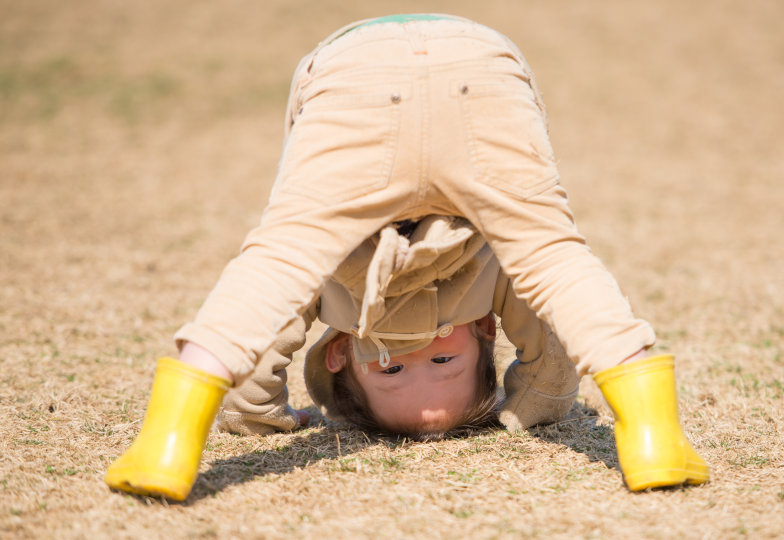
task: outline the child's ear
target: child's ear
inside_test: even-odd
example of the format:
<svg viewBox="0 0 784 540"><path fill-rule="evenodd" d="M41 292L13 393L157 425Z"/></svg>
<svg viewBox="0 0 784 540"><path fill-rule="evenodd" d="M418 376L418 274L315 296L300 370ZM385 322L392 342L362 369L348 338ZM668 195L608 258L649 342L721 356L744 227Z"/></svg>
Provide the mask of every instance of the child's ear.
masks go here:
<svg viewBox="0 0 784 540"><path fill-rule="evenodd" d="M486 339L493 340L496 338L496 324L495 319L492 313L488 313L487 315L482 318L475 321L475 324L478 330L483 334Z"/></svg>
<svg viewBox="0 0 784 540"><path fill-rule="evenodd" d="M325 364L328 371L332 373L336 373L342 370L348 363L350 356L350 340L348 334L343 333L338 336L328 343L325 352Z"/></svg>

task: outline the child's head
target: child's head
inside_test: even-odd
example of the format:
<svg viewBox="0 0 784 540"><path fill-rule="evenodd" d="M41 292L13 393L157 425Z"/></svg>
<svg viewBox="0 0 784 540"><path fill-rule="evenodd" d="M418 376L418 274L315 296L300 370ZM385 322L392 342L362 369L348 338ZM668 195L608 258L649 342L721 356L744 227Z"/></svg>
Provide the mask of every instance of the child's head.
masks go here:
<svg viewBox="0 0 784 540"><path fill-rule="evenodd" d="M404 434L416 439L430 439L439 437L455 428L484 426L493 420L496 402L496 375L493 357L495 322L491 314L479 320L454 327L454 331L447 337L436 337L427 347L410 353L391 357L390 363L384 368L377 362L369 363L366 373L353 360L350 336L341 333L327 344L324 359L327 370L333 374L332 391L337 409L345 419L368 431Z"/></svg>

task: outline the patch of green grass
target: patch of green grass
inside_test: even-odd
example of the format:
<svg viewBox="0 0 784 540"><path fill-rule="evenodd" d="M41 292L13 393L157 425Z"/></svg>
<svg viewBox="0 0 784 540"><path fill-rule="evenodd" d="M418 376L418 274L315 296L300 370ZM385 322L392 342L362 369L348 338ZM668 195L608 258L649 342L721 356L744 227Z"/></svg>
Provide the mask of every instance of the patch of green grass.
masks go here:
<svg viewBox="0 0 784 540"><path fill-rule="evenodd" d="M458 518L463 519L469 518L469 517L473 515L473 511L466 509L462 508L464 509L458 509L451 511L451 514Z"/></svg>
<svg viewBox="0 0 784 540"><path fill-rule="evenodd" d="M95 424L89 420L85 420L81 427L81 430L86 433L92 433L103 436L109 436L113 434L113 430L106 425L101 426Z"/></svg>
<svg viewBox="0 0 784 540"><path fill-rule="evenodd" d="M401 470L404 466L402 460L393 456L385 458L381 458L379 461L384 469L391 470Z"/></svg>
<svg viewBox="0 0 784 540"><path fill-rule="evenodd" d="M4 103L2 109L9 110L13 107L24 107L28 109L31 116L41 119L47 119L52 117L60 110L65 93L69 93L80 78L80 70L72 59L60 56L47 59L33 66L13 65L0 67L0 99Z"/></svg>
<svg viewBox="0 0 784 540"><path fill-rule="evenodd" d="M585 477L597 472L601 472L606 469L604 469L598 466L585 466L583 467L571 468L567 470L566 479L570 482L576 482L584 479Z"/></svg>
<svg viewBox="0 0 784 540"><path fill-rule="evenodd" d="M148 73L133 79L122 81L108 81L104 90L108 97L108 110L118 117L130 123L135 123L145 117L147 112L154 110L160 104L169 101L182 92L181 85L178 80L165 73Z"/></svg>
<svg viewBox="0 0 784 540"><path fill-rule="evenodd" d="M481 478L477 475L478 469L473 469L469 471L457 471L451 470L447 472L447 476L451 477L453 479L458 482L468 484L474 484Z"/></svg>
<svg viewBox="0 0 784 540"><path fill-rule="evenodd" d="M775 378L767 380L761 379L759 375L755 373L745 372L738 371L739 377L732 377L729 382L730 386L734 387L745 397L760 397L778 399L784 395L784 385L779 379Z"/></svg>
<svg viewBox="0 0 784 540"><path fill-rule="evenodd" d="M16 120L43 121L52 119L67 107L77 104L90 107L96 105L115 117L131 123L161 112L165 106L181 95L183 91L181 82L171 73L154 71L131 76L119 73L103 67L87 66L68 56L54 56L34 64L20 64L0 65L0 112L0 122L14 116Z"/></svg>
<svg viewBox="0 0 784 540"><path fill-rule="evenodd" d="M337 461L336 464L336 469L338 472L351 473L356 473L357 469L356 460L344 458Z"/></svg>
<svg viewBox="0 0 784 540"><path fill-rule="evenodd" d="M764 456L756 455L747 456L743 455L737 459L730 459L729 462L732 465L738 467L747 467L751 466L760 467L764 466L770 463L770 458Z"/></svg>
<svg viewBox="0 0 784 540"><path fill-rule="evenodd" d="M708 445L712 448L720 448L724 450L728 450L734 448L736 441L730 438L725 436L720 438L718 442L714 440L708 441Z"/></svg>

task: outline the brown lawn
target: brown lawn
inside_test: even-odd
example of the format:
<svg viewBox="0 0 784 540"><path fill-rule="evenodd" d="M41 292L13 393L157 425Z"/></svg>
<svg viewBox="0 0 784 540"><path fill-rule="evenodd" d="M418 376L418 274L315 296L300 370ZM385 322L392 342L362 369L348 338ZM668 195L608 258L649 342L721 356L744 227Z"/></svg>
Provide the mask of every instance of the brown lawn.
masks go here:
<svg viewBox="0 0 784 540"><path fill-rule="evenodd" d="M784 241L784 31L784 4L776 0L548 2L227 0L220 2L159 2L0 0L0 419L0 538L522 538L773 538L784 534ZM659 351L675 352L682 419L693 443L713 467L713 482L701 487L632 494L621 485L609 418L589 384L567 422L515 434L497 430L435 443L375 440L316 419L308 430L260 438L211 434L198 483L184 505L111 493L101 479L108 464L126 448L139 430L157 356L175 353L171 334L193 315L250 227L257 223L276 170L288 82L299 57L341 24L364 17L411 11L454 12L499 29L519 44L536 72L549 109L553 141L580 228L619 281L639 315L651 321L659 334ZM301 378L301 355L291 371L292 404L310 406ZM510 361L508 349L499 349L499 369Z"/></svg>

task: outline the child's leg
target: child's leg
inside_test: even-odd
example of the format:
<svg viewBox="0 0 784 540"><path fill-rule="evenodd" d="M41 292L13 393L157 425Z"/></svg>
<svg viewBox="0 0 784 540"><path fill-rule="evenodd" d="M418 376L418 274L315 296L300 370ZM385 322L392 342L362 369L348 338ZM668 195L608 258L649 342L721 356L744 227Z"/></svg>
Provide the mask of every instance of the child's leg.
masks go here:
<svg viewBox="0 0 784 540"><path fill-rule="evenodd" d="M654 333L647 323L634 317L629 305L613 278L591 251L578 231L564 190L560 187L558 173L547 132L545 113L532 81L532 77L523 64L508 63L487 74L484 67L465 67L442 78L433 78L434 91L451 97L437 101L440 107L434 127L437 163L436 181L458 213L468 218L487 240L510 279L515 293L554 330L582 374L612 367L654 342ZM482 82L483 78L493 80L492 88ZM456 85L460 87L458 92L449 92Z"/></svg>
<svg viewBox="0 0 784 540"><path fill-rule="evenodd" d="M291 102L304 104L292 114L292 125L280 163L278 177L259 226L248 234L239 256L229 263L193 322L182 328L175 336L177 340L194 342L213 353L238 379L247 376L281 330L313 301L326 279L360 243L389 223L410 215L420 188L419 179L409 171L410 164L396 159L409 139L405 134L418 126L403 120L411 117L414 104L409 101L411 81L398 75L385 77L376 70L366 75L352 71L351 77L326 76L295 85L295 89L303 86L317 96L310 100L295 90Z"/></svg>
<svg viewBox="0 0 784 540"><path fill-rule="evenodd" d="M633 491L685 483L700 484L709 481L709 467L694 449L681 428L678 412L673 357L669 355L658 355L645 359L623 364L597 373L594 377L613 411L615 418L615 435L619 461L627 486Z"/></svg>
<svg viewBox="0 0 784 540"><path fill-rule="evenodd" d="M261 228L250 236L241 255L228 266L194 323L179 331L178 338L196 343L227 363L236 379L250 374L283 329L299 316L298 310L312 302L323 281L354 248L389 220L386 214L379 212L363 215L362 197L327 207L310 200L296 209L269 207ZM201 383L216 380L204 371L180 366L163 376L159 368L142 430L132 448L108 469L106 481L111 487L135 493L163 495L179 501L186 498L197 475L199 460L208 432L229 381ZM383 192L363 198L375 200L376 209L383 207Z"/></svg>
<svg viewBox="0 0 784 540"><path fill-rule="evenodd" d="M612 276L591 252L576 227L564 191L558 184L558 177L547 134L544 112L527 68L521 63L517 72L492 73L492 87L479 83L479 74L467 72L458 74L458 91L452 94L456 99L442 101L443 112L437 118L456 119L438 133L444 138L453 136L443 148L441 188L459 213L471 220L488 241L510 279L516 296L522 299L553 328L582 373L594 373L618 420L616 441L621 466L630 489L703 482L708 480L708 468L687 441L680 427L671 359L657 357L619 364L654 343L651 326L635 317Z"/></svg>
<svg viewBox="0 0 784 540"><path fill-rule="evenodd" d="M178 339L195 343L212 353L231 370L236 380L250 374L283 329L299 316L298 311L312 302L326 276L360 243L388 221L388 217L380 212L369 217L363 217L361 200L354 200L329 207L313 202L301 205L302 211L268 207L263 226L249 237L242 254L229 265L200 312L196 322L183 328L177 335ZM111 487L134 493L161 495L180 501L187 496L196 478L201 454L211 425L230 380L222 380L177 361L171 360L179 366L163 374L159 367L142 430L131 448L107 470L106 481ZM383 194L375 194L376 206L383 207ZM353 209L360 209L356 220L352 215Z"/></svg>
<svg viewBox="0 0 784 540"><path fill-rule="evenodd" d="M185 500L196 478L201 456L211 425L223 397L230 384L228 380L215 377L172 358L161 358L158 364L151 394L141 431L130 448L108 468L105 478L106 483L112 488L143 495L165 496L175 500Z"/></svg>
<svg viewBox="0 0 784 540"><path fill-rule="evenodd" d="M227 380L234 384L234 377L230 370L215 356L209 351L193 343L185 342L180 351L179 360L184 363L194 368Z"/></svg>
<svg viewBox="0 0 784 540"><path fill-rule="evenodd" d="M186 325L176 335L177 342L197 345L183 352L184 360L193 361L201 370L177 363L176 369L158 372L143 427L134 445L107 470L106 481L112 487L130 492L163 495L176 499L185 499L195 480L201 454L210 427L229 381L203 386L204 379L215 382L204 372L225 367L237 381L250 374L284 329L313 302L325 280L358 245L382 227L404 215L416 194L417 184L402 174L399 181L391 180L393 163L397 148L401 114L400 91L397 80L383 80L374 85L370 95L354 92L368 82L342 81L324 107L314 103L298 113L288 137L277 181L259 227L249 234L238 257L229 264L193 323ZM189 395L200 396L208 392L200 402L176 398ZM180 385L183 391L171 391Z"/></svg>
<svg viewBox="0 0 784 540"><path fill-rule="evenodd" d="M181 352L180 362L173 359L160 359L147 412L141 431L130 449L111 465L106 474L106 484L116 489L144 495L162 495L175 500L184 500L195 480L202 451L215 415L230 383L230 373L212 353L192 343L186 343ZM314 309L308 310L307 321L301 317L289 325L263 357L250 377L240 386L231 390L225 397L218 421L219 428L236 433L251 434L294 429L300 422L299 413L287 405L286 367L291 361L291 355L304 344L306 331L316 314ZM188 418L180 417L184 411Z"/></svg>
<svg viewBox="0 0 784 540"><path fill-rule="evenodd" d="M636 318L613 277L593 254L575 227L567 202L565 191L556 185L523 201L485 186L475 190L475 200L482 198L477 192L482 192L486 199L473 207L464 206L464 211L487 239L512 282L516 295L522 299L555 330L581 374L597 372L616 365L653 344L655 337L647 322Z"/></svg>

